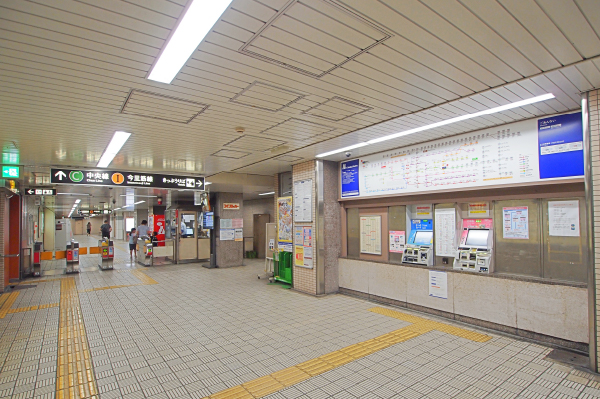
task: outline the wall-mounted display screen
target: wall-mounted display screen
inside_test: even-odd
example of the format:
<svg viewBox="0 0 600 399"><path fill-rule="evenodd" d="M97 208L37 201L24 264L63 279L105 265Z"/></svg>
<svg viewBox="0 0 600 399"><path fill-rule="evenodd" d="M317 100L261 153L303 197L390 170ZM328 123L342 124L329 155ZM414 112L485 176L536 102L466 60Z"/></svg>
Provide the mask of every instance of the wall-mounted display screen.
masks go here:
<svg viewBox="0 0 600 399"><path fill-rule="evenodd" d="M466 246L476 247L483 248L487 247L488 241L489 230L485 229L470 229L467 236L466 242Z"/></svg>
<svg viewBox="0 0 600 399"><path fill-rule="evenodd" d="M431 231L418 231L415 236L414 243L416 245L430 245L432 242L433 236L433 232Z"/></svg>
<svg viewBox="0 0 600 399"><path fill-rule="evenodd" d="M214 212L204 212L203 217L203 228L206 229L213 229L214 227Z"/></svg>
<svg viewBox="0 0 600 399"><path fill-rule="evenodd" d="M462 188L520 184L560 178L583 176L583 138L581 113L574 113L517 122L505 125L371 155L340 163L341 198L394 195L407 193L458 190Z"/></svg>

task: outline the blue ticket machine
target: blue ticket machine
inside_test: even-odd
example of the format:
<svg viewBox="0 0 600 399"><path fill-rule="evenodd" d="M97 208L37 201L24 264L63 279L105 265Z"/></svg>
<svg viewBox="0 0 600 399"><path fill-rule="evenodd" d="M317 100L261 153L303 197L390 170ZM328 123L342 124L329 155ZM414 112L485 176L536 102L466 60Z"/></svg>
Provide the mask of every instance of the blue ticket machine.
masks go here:
<svg viewBox="0 0 600 399"><path fill-rule="evenodd" d="M411 221L411 230L408 241L403 254L403 263L422 264L420 265L432 266L434 257L433 242L433 221L430 219L416 219Z"/></svg>

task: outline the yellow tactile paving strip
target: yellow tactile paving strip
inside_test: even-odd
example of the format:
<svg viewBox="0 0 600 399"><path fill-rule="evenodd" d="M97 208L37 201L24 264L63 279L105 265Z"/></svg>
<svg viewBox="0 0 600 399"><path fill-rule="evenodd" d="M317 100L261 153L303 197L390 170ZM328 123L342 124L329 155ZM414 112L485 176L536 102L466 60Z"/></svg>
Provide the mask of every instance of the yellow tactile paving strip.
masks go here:
<svg viewBox="0 0 600 399"><path fill-rule="evenodd" d="M0 319L3 319L8 314L10 309L16 300L19 294L19 291L15 291L10 293L5 293L1 295L0 296Z"/></svg>
<svg viewBox="0 0 600 399"><path fill-rule="evenodd" d="M142 282L140 284L118 285L109 286L92 288L78 291L81 292L90 292L97 291L114 289L128 287L144 285L149 285L158 284L158 282L151 278L141 271L137 270L134 270L130 272Z"/></svg>
<svg viewBox="0 0 600 399"><path fill-rule="evenodd" d="M444 323L437 322L420 317L389 309L378 307L373 308L369 309L369 311L408 322L413 323L411 326L407 327L413 331L422 333L435 330L464 338L477 342L486 342L492 338L490 336L461 328L452 326Z"/></svg>
<svg viewBox="0 0 600 399"><path fill-rule="evenodd" d="M486 342L492 337L471 331L385 308L376 307L368 310L370 311L411 323L411 325L363 342L358 343L271 374L219 392L206 397L205 399L246 399L261 398L343 365L399 343L409 340L432 330L436 330L468 339L478 342Z"/></svg>
<svg viewBox="0 0 600 399"><path fill-rule="evenodd" d="M50 308L57 307L59 306L59 303L50 303L52 304L35 305L27 307L23 307L14 309L10 309L8 310L8 314L30 311L34 310Z"/></svg>
<svg viewBox="0 0 600 399"><path fill-rule="evenodd" d="M77 290L74 278L61 279L59 328L57 365L56 398L96 398L98 394L97 386L92 367L92 362Z"/></svg>

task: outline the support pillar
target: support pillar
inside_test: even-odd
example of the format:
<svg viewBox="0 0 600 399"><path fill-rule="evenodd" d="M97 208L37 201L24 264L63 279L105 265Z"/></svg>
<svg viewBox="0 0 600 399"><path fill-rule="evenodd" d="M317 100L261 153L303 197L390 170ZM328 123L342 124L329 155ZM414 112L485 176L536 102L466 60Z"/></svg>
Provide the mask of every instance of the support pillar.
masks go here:
<svg viewBox="0 0 600 399"><path fill-rule="evenodd" d="M214 208L215 216L215 257L217 267L223 268L239 266L243 265L243 241L220 241L220 219L243 219L243 193L226 193L220 192L215 194ZM239 204L239 209L224 209L224 203Z"/></svg>

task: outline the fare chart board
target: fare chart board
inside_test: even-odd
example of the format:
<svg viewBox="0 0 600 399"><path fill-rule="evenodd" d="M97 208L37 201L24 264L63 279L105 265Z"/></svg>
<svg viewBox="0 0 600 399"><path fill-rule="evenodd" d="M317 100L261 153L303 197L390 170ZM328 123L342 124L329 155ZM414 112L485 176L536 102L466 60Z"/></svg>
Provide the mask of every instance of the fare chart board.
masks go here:
<svg viewBox="0 0 600 399"><path fill-rule="evenodd" d="M583 176L583 139L581 113L573 113L535 120L523 121L448 138L371 155L341 163L341 198L363 197L466 188L535 182L546 180Z"/></svg>

